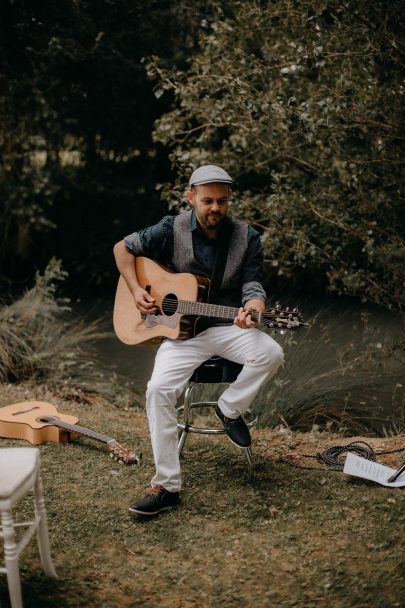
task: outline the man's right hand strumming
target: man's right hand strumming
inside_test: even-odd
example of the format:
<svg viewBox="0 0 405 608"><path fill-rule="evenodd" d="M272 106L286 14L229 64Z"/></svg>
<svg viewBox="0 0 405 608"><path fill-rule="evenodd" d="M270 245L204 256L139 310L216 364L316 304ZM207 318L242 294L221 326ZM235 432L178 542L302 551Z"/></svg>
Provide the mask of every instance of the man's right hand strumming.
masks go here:
<svg viewBox="0 0 405 608"><path fill-rule="evenodd" d="M132 289L132 294L134 298L135 304L142 314L152 314L156 312L155 299L145 290L139 286Z"/></svg>

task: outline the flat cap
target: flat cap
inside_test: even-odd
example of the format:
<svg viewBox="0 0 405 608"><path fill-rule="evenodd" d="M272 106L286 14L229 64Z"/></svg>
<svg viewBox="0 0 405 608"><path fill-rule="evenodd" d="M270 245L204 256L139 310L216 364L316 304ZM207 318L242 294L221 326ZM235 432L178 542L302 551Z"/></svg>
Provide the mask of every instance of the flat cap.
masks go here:
<svg viewBox="0 0 405 608"><path fill-rule="evenodd" d="M224 183L229 184L234 183L232 179L226 171L220 167L215 165L202 165L195 170L192 174L189 181L189 185L190 189L192 186L210 183Z"/></svg>

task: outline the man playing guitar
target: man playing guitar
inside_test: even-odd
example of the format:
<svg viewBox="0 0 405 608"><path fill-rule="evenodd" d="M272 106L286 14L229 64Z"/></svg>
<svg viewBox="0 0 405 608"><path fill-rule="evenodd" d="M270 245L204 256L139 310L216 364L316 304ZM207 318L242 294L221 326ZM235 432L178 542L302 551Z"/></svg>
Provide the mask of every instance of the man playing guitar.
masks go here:
<svg viewBox="0 0 405 608"><path fill-rule="evenodd" d="M257 322L252 319L251 312L262 313L265 309L266 296L261 283L263 257L259 234L250 226L228 215L232 180L226 171L216 165L202 165L191 174L187 196L192 209L177 216L166 216L157 224L129 235L115 245L114 252L117 266L133 297L137 309L144 315L156 314L158 304L146 289L138 284L133 256L145 256L169 267L176 272L184 272L213 278L208 296L209 301L219 305L239 307L237 317L232 321L209 319L199 326L196 335L186 340L165 339L157 351L153 373L147 387L146 406L156 471L146 496L128 506L131 512L142 515L154 515L177 506L180 500L181 476L177 442L178 438L176 403L188 380L197 367L212 356L219 356L244 365L242 370L234 383L225 390L219 399L216 414L222 423L230 440L240 448L250 447L251 438L243 416L263 383L274 375L283 360L283 352L279 344L271 337L257 328Z"/></svg>

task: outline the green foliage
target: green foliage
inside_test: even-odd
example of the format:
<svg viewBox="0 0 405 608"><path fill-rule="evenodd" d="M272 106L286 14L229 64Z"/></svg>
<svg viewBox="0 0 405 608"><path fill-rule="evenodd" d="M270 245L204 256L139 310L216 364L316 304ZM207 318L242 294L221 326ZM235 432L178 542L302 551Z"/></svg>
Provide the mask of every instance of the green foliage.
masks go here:
<svg viewBox="0 0 405 608"><path fill-rule="evenodd" d="M394 332L389 332L381 326L377 316L348 313L337 315L330 311L319 311L308 330L276 337L285 350L285 364L268 387L263 389L257 400L261 425L274 426L285 422L294 430L308 431L317 426L344 433L361 433L392 434L403 432L405 428L405 385L403 381L405 369L405 341L399 318L396 322L397 326Z"/></svg>
<svg viewBox="0 0 405 608"><path fill-rule="evenodd" d="M228 12L206 24L206 31L200 37L200 52L191 57L187 69L164 69L156 56L148 62L149 76L156 81L156 96L168 90L174 99L172 110L156 122L155 139L170 147L172 164L184 177L200 163L212 162L224 165L239 181L239 190L233 204L235 212L261 230L268 263L281 277L305 276L306 281L321 278L332 292L351 295L389 307L401 308L404 303L403 176L403 116L401 112L403 96L403 7L399 0L362 3L351 1L279 0L275 2L250 0L242 2L217 3L228 7ZM171 185L162 186L164 196L173 205L182 205L184 178L179 178L173 191Z"/></svg>
<svg viewBox="0 0 405 608"><path fill-rule="evenodd" d="M92 396L99 394L110 398L110 379L104 378L95 365L94 354L92 346L96 340L105 336L99 321L88 323L71 319L68 301L56 297L57 282L66 279L66 273L62 270L60 261L52 259L43 274L37 274L34 287L26 292L19 300L0 308L0 383L32 381L58 391L67 397L91 400Z"/></svg>

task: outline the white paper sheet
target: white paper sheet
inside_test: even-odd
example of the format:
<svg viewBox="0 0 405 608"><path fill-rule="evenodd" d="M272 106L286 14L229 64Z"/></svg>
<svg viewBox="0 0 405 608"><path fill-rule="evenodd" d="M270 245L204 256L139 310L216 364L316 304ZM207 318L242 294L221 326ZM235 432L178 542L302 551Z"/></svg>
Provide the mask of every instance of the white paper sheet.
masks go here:
<svg viewBox="0 0 405 608"><path fill-rule="evenodd" d="M398 470L387 466L373 462L349 452L347 455L344 467L343 472L348 474L376 482L387 487L405 487L405 470L393 483L388 483L386 480Z"/></svg>

